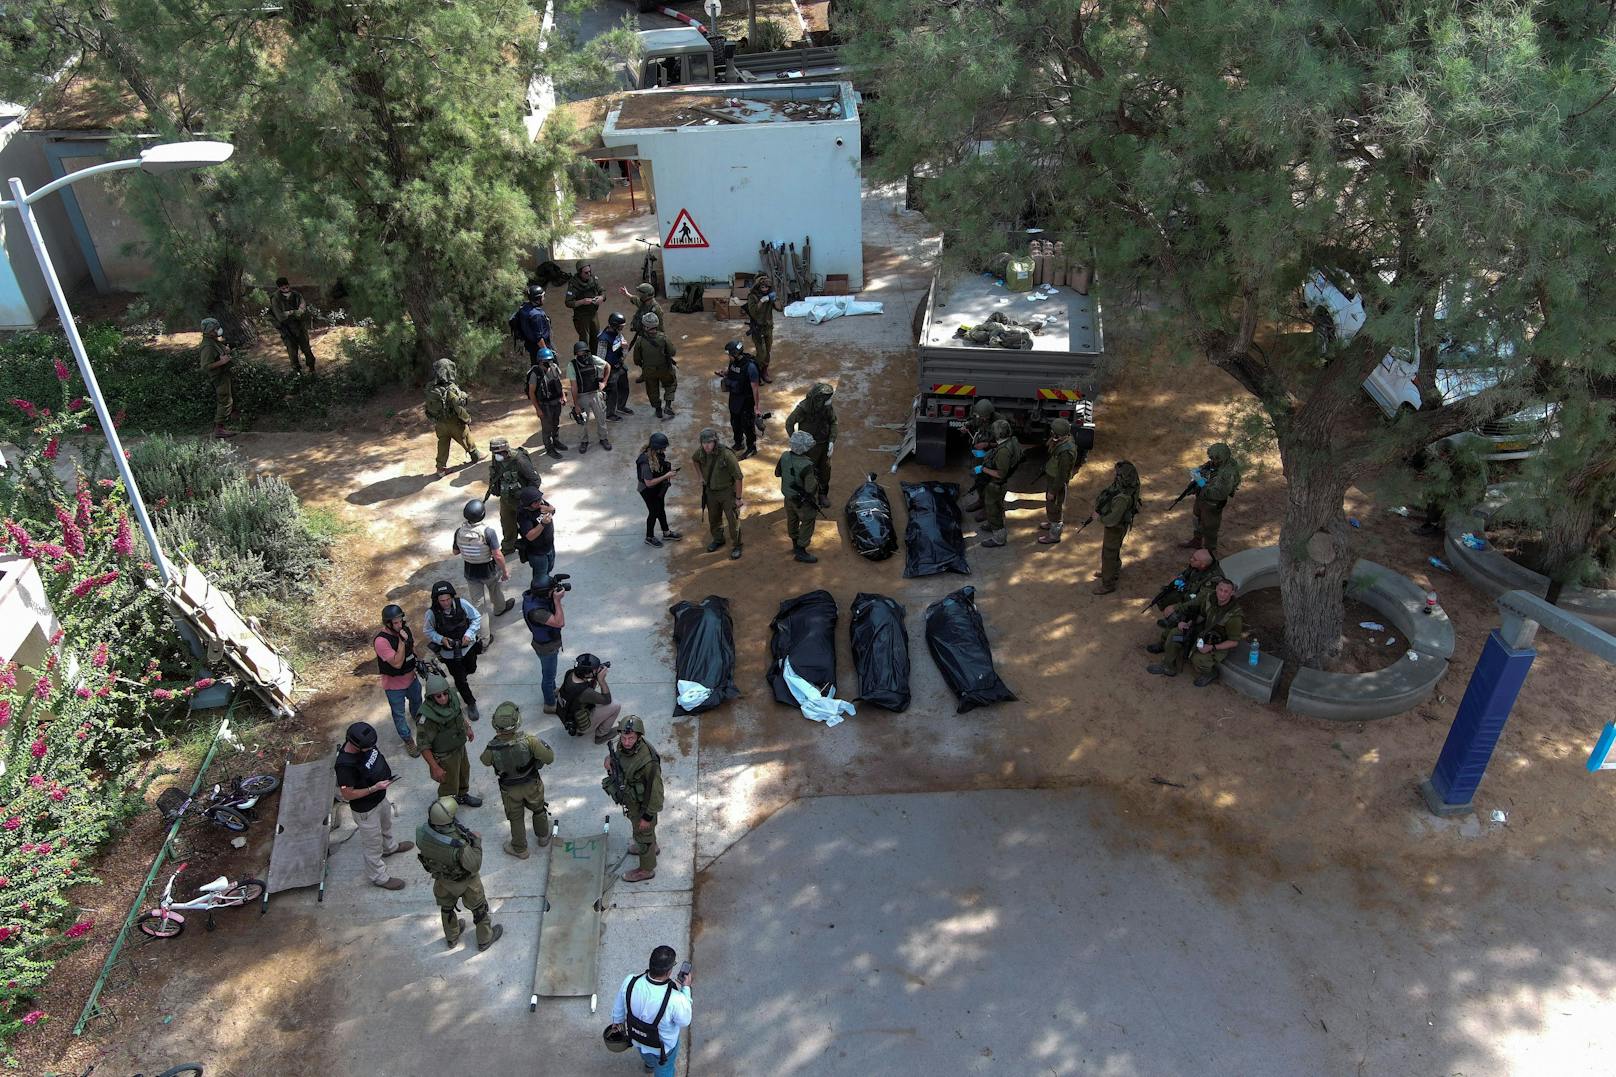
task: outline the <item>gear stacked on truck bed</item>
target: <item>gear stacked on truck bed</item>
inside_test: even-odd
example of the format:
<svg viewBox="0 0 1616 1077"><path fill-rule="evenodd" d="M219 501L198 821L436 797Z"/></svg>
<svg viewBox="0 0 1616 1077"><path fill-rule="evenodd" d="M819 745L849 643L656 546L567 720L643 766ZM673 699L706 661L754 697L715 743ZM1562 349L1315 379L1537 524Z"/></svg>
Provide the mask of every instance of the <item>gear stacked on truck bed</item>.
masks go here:
<svg viewBox="0 0 1616 1077"><path fill-rule="evenodd" d="M992 312L984 323L972 326L960 326L954 335L972 344L1030 351L1033 347L1033 336L1042 331L1045 323L1042 319L1034 319L1027 322L1018 322L998 312Z"/></svg>

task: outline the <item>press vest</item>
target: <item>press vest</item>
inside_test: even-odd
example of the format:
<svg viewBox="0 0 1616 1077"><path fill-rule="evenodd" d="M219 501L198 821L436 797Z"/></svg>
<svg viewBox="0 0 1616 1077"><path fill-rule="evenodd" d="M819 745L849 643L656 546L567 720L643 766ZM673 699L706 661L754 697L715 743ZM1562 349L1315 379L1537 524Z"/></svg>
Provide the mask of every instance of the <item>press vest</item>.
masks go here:
<svg viewBox="0 0 1616 1077"><path fill-rule="evenodd" d="M666 1062L666 1048L659 1034L658 1027L665 1014L675 988L670 980L660 1006L654 1018L648 1022L637 1017L633 1011L632 1004L634 986L643 977L635 976L625 989L625 1000L626 1022L631 1041L649 1048L655 1048L659 1053L659 1065Z"/></svg>
<svg viewBox="0 0 1616 1077"><path fill-rule="evenodd" d="M413 634L406 628L402 635L385 631L377 633L373 639L385 639L396 653L402 651L402 657L399 665L390 665L378 655L377 662L379 672L385 676L402 676L415 672L417 664L414 648Z"/></svg>
<svg viewBox="0 0 1616 1077"><path fill-rule="evenodd" d="M578 393L583 394L596 392L600 387L599 371L592 356L585 364L580 365L579 359L575 358L572 362L572 367Z"/></svg>
<svg viewBox="0 0 1616 1077"><path fill-rule="evenodd" d="M576 679L570 676L564 677L557 690L558 700L558 716L569 733L576 736L583 732L581 720L590 705L580 703L579 698L584 691L594 687L587 681Z"/></svg>
<svg viewBox="0 0 1616 1077"><path fill-rule="evenodd" d="M561 629L544 623L555 611L547 599L528 592L523 597L523 615L535 643L548 644L561 638Z"/></svg>
<svg viewBox="0 0 1616 1077"><path fill-rule="evenodd" d="M486 527L467 523L456 529L455 542L460 555L466 563L478 565L487 564L493 561L493 549L487 541Z"/></svg>
<svg viewBox="0 0 1616 1077"><path fill-rule="evenodd" d="M429 615L433 618L434 629L452 645L457 644L468 632L470 625L470 618L456 595L449 610L445 611L435 603L431 606Z"/></svg>

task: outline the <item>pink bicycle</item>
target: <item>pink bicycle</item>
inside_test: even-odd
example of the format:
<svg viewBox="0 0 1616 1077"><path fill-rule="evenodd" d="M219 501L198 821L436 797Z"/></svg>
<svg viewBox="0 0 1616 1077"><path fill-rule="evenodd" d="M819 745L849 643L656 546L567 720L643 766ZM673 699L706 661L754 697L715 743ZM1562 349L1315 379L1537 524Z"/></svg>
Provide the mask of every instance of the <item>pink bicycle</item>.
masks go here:
<svg viewBox="0 0 1616 1077"><path fill-rule="evenodd" d="M138 922L139 929L152 938L167 939L176 937L183 931L186 920L182 912L207 911L206 930L211 931L215 929L214 910L222 908L238 907L260 899L266 891L265 882L247 877L235 883L223 876L202 885L195 897L185 901L175 901L173 890L176 880L188 864L181 862L169 879L158 907L145 914Z"/></svg>

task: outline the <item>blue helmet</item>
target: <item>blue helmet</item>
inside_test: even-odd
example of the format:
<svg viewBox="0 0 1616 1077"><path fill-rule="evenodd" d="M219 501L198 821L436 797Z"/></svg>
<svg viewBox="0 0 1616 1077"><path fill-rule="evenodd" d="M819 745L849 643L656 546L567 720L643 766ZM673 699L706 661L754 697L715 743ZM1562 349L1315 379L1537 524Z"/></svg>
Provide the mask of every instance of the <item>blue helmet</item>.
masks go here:
<svg viewBox="0 0 1616 1077"><path fill-rule="evenodd" d="M551 348L545 347L538 350L537 355L537 359L542 362L546 362L554 360L556 356L555 352Z"/></svg>

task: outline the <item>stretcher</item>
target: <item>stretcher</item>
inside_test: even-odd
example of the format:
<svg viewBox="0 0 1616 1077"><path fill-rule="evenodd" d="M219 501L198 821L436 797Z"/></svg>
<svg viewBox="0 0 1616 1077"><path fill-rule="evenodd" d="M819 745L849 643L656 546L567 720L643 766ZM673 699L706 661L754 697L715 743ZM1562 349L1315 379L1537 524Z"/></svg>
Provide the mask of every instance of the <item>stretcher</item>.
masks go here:
<svg viewBox="0 0 1616 1077"><path fill-rule="evenodd" d="M529 1012L536 1011L540 997L590 997L590 1013L597 1009L597 984L601 905L610 823L608 816L600 833L572 839L552 839L544 895L541 905L541 923Z"/></svg>

